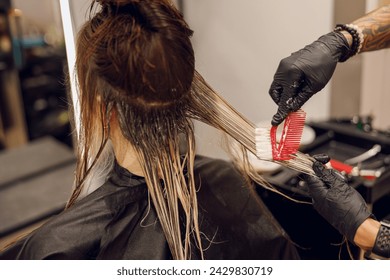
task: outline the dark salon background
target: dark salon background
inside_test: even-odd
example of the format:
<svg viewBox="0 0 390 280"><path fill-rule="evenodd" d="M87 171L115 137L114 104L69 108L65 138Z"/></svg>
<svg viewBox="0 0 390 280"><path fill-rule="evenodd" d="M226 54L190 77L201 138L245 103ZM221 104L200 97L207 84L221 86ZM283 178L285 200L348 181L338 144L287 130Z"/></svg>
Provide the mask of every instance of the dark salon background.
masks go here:
<svg viewBox="0 0 390 280"><path fill-rule="evenodd" d="M73 136L68 109L67 62L59 0L0 0L0 246L17 235L38 226L51 216L62 210L71 190L75 165ZM175 2L194 31L193 43L196 55L197 68L214 88L253 122L269 122L277 107L268 95L268 89L280 59L332 29L336 22L349 22L371 10L390 1L364 0L293 0L256 1L250 0L180 0ZM343 161L356 157L376 147L375 155L364 160L367 169L379 171L371 180L357 176L350 177L350 183L359 190L378 218L386 217L390 212L389 202L390 180L390 113L387 107L390 102L390 55L388 49L355 57L347 63L339 65L331 82L304 107L308 115L301 150L312 153L324 152L337 159ZM298 204L258 187L258 193L287 232L298 245L302 259L349 259L345 246L339 245L343 239L308 204ZM278 189L295 198L308 201L307 193L299 183L300 174L253 159L253 165ZM219 133L210 127L196 123L198 153L208 156L228 159L220 144ZM75 32L81 26L88 12L89 0L69 0ZM352 247L352 254L359 255L357 249Z"/></svg>

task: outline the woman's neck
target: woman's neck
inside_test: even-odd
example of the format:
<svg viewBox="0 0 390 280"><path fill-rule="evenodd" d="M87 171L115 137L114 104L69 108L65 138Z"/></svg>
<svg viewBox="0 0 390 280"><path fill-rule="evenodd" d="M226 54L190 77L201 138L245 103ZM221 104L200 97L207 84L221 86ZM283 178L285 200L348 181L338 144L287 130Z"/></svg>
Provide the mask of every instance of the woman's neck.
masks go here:
<svg viewBox="0 0 390 280"><path fill-rule="evenodd" d="M132 146L127 139L125 139L119 129L115 129L115 127L112 127L110 134L116 159L119 165L126 169L133 174L144 177L144 173L141 167L140 160L139 162L138 155Z"/></svg>
<svg viewBox="0 0 390 280"><path fill-rule="evenodd" d="M126 169L133 174L144 177L144 174L136 154L132 148L128 149L130 150L125 150L126 148L121 149L121 153L117 153L114 147L115 155L116 159L119 165Z"/></svg>

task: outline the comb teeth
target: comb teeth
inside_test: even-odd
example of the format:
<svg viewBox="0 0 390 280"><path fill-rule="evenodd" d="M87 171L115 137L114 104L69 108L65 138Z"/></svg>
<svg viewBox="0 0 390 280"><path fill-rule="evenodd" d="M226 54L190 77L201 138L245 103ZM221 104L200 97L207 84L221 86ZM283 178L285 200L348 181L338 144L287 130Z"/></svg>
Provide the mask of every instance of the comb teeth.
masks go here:
<svg viewBox="0 0 390 280"><path fill-rule="evenodd" d="M292 159L294 154L298 151L303 131L305 121L306 113L302 110L298 110L298 111L290 113L285 120L283 129L281 137L278 144L276 138L277 126L273 126L270 131L271 139L272 151L273 159L279 161Z"/></svg>

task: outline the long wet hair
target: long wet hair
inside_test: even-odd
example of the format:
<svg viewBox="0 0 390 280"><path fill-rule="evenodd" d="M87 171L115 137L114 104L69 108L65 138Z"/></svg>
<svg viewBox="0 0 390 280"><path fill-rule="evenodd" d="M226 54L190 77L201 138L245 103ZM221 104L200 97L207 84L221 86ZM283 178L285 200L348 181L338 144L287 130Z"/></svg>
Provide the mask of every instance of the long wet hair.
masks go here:
<svg viewBox="0 0 390 280"><path fill-rule="evenodd" d="M251 169L246 155L247 151L255 153L255 126L241 115L213 90L195 70L194 53L190 39L192 32L181 15L169 0L102 0L91 3L91 16L78 33L76 68L79 94L81 126L77 141L77 164L75 186L67 207L71 207L79 198L100 186L113 166L114 154L110 139L110 121L114 113L123 136L131 145L142 167L152 204L156 211L171 252L174 259L189 259L191 255L191 248L198 248L203 259L203 249L198 221L198 208L194 175L195 142L194 137L193 119L197 119L220 129L239 142L242 151L235 160L243 171L258 182L266 185L263 179ZM184 221L179 219L179 212L184 213ZM186 152L181 152L184 144Z"/></svg>

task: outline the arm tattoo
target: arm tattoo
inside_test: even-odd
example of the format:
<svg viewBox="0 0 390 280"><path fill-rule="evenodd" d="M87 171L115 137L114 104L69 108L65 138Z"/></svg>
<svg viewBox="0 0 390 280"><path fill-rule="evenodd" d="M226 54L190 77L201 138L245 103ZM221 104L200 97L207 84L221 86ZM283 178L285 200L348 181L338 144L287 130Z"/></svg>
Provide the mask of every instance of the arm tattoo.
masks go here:
<svg viewBox="0 0 390 280"><path fill-rule="evenodd" d="M353 22L353 23L361 28L363 32L365 39L361 51L362 52L377 50L385 48L390 47L390 5L386 5L376 10Z"/></svg>

